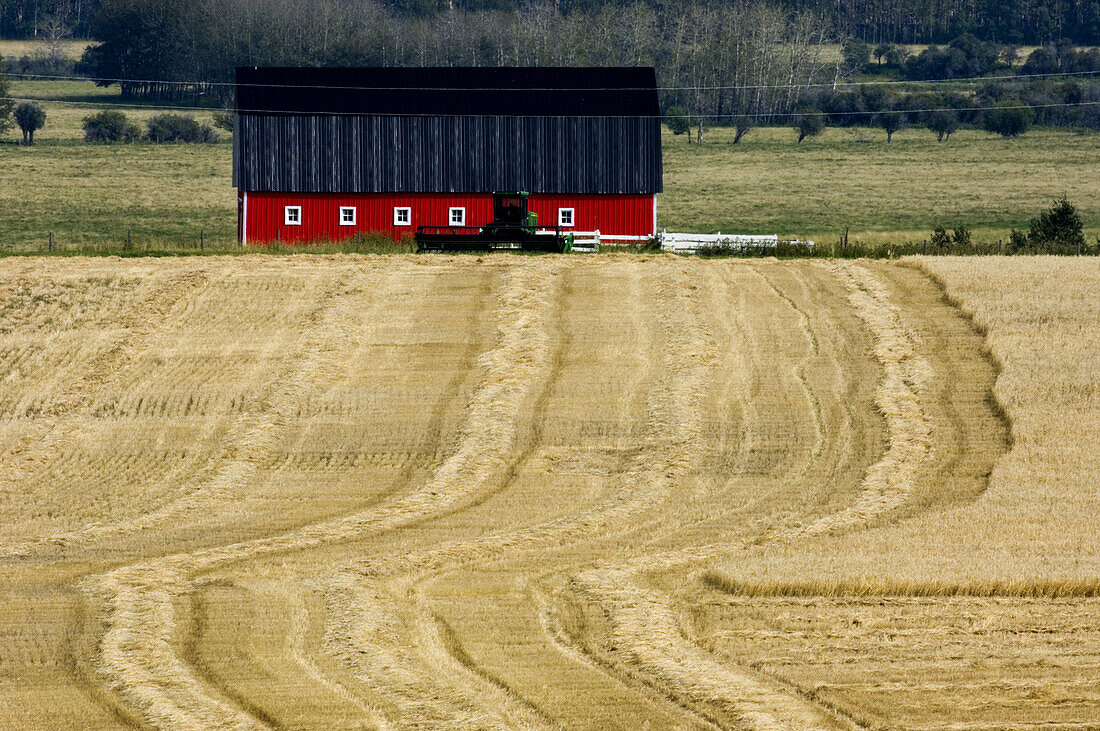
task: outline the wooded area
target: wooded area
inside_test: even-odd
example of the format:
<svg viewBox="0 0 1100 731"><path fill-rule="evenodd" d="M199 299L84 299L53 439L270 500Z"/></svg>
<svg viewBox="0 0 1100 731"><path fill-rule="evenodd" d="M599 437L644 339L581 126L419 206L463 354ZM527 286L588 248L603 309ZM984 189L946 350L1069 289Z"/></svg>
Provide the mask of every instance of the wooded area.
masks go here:
<svg viewBox="0 0 1100 731"><path fill-rule="evenodd" d="M527 0L521 6L502 0L457 1L445 10L433 0L389 2L366 0L319 0L305 8L294 0L36 0L0 0L0 18L21 7L19 18L40 17L36 29L54 39L80 29L97 40L74 68L31 58L8 61L8 73L23 75L81 73L103 85L119 84L122 97L185 101L196 106L230 106L234 68L245 66L652 66L658 70L662 114L675 131L692 127L697 141L709 125L735 125L738 141L750 128L764 124L792 124L811 136L819 118L828 125L883 127L889 136L905 125L926 125L947 137L959 124L986 125L990 116L1015 116L994 128L1002 134L1020 135L1031 123L1100 129L1100 51L1076 48L1072 39L1095 43L1100 34L1100 0L1040 4L994 13L992 4L974 0L953 4L903 6L891 0L867 6L843 0L833 7L816 0L747 0L740 2L638 0L632 4ZM960 28L970 30L918 52L889 40L935 39ZM881 86L876 81L961 81L973 82L955 87ZM974 78L1022 73L1072 76L980 83ZM1001 39L1038 40L1060 38L1024 57L1016 46ZM1026 21L1029 35L1003 25ZM996 104L1010 109L993 115Z"/></svg>
<svg viewBox="0 0 1100 731"><path fill-rule="evenodd" d="M1083 45L1100 45L1100 0L782 0L783 11L821 15L838 35L857 38L872 43L944 43L963 33L972 33L982 39L1004 43L1040 45L1064 39ZM280 9L265 1L241 3L200 0L196 2L133 3L128 0L0 0L0 38L42 37L59 23L76 37L98 37L100 8L109 20L128 5L160 6L165 18L182 6L195 6L200 13L211 13L221 25L238 21L241 11L255 15ZM442 15L446 24L468 14L486 15L481 21L491 21L501 14L545 14L547 9L583 21L617 9L621 4L607 0L555 0L543 3L520 0L332 0L309 4L302 22L309 25L362 14L372 18L385 17L387 21L422 21ZM646 4L650 15L674 15L683 10L684 0L652 0ZM282 12L297 15L302 7L283 2ZM329 27L339 36L343 30Z"/></svg>

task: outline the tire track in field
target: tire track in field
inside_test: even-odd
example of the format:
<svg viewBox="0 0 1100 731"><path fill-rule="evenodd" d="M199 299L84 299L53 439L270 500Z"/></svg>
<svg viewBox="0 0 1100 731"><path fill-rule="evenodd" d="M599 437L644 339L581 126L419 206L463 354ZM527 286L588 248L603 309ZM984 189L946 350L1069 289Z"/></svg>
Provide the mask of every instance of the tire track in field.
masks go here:
<svg viewBox="0 0 1100 731"><path fill-rule="evenodd" d="M105 683L152 725L165 727L248 728L262 726L259 721L214 693L178 657L171 645L175 630L176 599L190 593L193 575L237 560L303 549L392 530L458 507L472 499L505 468L532 382L538 382L548 360L548 337L545 330L556 269L528 265L510 270L497 310L499 341L478 360L486 375L467 409L463 434L455 452L445 460L428 483L416 491L355 514L302 527L286 534L170 556L129 566L84 581L85 589L104 602L106 631L100 643L98 669ZM344 364L345 349L326 347L317 350L312 370L323 378L338 375ZM318 331L338 330L340 322L323 324Z"/></svg>

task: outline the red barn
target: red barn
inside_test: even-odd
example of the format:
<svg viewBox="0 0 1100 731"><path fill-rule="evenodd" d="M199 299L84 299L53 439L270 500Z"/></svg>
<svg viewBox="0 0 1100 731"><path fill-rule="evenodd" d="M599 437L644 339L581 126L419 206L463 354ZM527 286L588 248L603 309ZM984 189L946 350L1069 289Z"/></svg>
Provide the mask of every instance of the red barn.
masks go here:
<svg viewBox="0 0 1100 731"><path fill-rule="evenodd" d="M418 226L481 226L491 221L493 191L527 190L540 224L578 231L600 231L602 237L655 235L655 195L662 190L659 113L654 69L650 68L244 68L237 70L237 127L234 134L233 179L238 191L239 240L248 244L346 239L360 232L385 232L395 237L413 233Z"/></svg>

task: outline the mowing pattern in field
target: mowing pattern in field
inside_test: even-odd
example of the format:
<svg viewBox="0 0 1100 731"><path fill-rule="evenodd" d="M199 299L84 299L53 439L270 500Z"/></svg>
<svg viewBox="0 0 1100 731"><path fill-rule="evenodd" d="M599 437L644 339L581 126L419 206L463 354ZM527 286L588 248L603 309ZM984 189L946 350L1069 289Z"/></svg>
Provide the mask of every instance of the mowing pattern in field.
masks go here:
<svg viewBox="0 0 1100 731"><path fill-rule="evenodd" d="M751 562L832 540L860 553L861 537L972 506L986 494L990 470L1008 447L1006 427L989 395L996 374L976 330L917 268L865 263L704 262L671 258L311 258L159 261L12 261L0 262L0 546L4 576L0 634L0 725L15 727L544 727L847 727L893 721L903 726L1097 720L1096 694L1081 678L1097 664L1099 613L1087 598L915 597L907 585L856 600L842 596L852 577L816 585L803 574L764 582ZM1044 657L1043 673L1019 661L1025 655ZM981 669L959 684L957 662Z"/></svg>

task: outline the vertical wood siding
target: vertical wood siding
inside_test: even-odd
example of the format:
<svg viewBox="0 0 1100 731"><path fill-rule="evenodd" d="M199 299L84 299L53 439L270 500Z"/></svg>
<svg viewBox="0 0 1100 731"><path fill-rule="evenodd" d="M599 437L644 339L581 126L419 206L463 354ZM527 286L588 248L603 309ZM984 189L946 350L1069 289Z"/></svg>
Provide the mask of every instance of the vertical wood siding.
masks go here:
<svg viewBox="0 0 1100 731"><path fill-rule="evenodd" d="M386 192L451 193L464 191L525 190L535 193L612 194L658 193L663 189L659 121L654 117L563 117L463 116L413 117L368 115L242 114L238 115L234 146L234 184L241 190L295 192Z"/></svg>
<svg viewBox="0 0 1100 731"><path fill-rule="evenodd" d="M248 244L263 244L278 240L289 243L347 239L359 232L381 232L396 238L414 234L418 225L448 225L449 207L466 207L466 226L480 226L492 221L492 195L483 193L438 194L434 193L383 194L344 193L340 194L249 192L246 227ZM557 224L559 208L573 208L575 213L574 231L600 230L603 235L653 235L654 196L650 194L598 195L540 194L530 196L530 208L537 213L540 225L553 226ZM284 206L302 206L302 225L286 226L284 221ZM393 226L393 209L398 206L411 208L411 226ZM356 206L356 226L342 226L338 223L340 206Z"/></svg>

